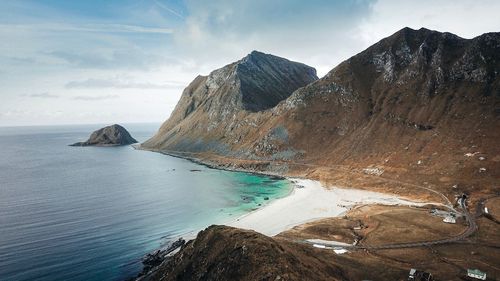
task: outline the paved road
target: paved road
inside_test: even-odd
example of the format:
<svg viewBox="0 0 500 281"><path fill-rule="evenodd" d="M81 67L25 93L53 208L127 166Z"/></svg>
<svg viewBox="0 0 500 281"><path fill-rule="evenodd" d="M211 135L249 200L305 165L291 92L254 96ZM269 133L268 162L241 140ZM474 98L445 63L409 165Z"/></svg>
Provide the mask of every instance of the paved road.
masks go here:
<svg viewBox="0 0 500 281"><path fill-rule="evenodd" d="M360 245L344 247L342 248L375 250L388 249L410 248L417 247L428 246L446 244L450 243L457 242L466 238L473 234L478 228L475 219L469 212L466 205L466 199L462 198L459 202L468 225L467 229L458 235L448 238L436 240L428 241L410 242L404 243L400 243L381 245ZM311 244L311 243L305 240L303 242Z"/></svg>

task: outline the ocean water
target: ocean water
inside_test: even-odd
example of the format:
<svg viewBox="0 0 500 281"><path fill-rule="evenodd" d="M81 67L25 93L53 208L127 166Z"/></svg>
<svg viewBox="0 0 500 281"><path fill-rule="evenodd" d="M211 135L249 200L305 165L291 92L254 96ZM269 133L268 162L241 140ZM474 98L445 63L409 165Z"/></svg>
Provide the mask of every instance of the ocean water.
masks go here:
<svg viewBox="0 0 500 281"><path fill-rule="evenodd" d="M67 144L87 139L90 132L102 126L96 125L76 126L0 128L0 280L123 280L135 276L141 269L141 257L185 233L197 231L211 224L224 223L290 192L291 185L285 180L244 173L217 170L198 165L186 160L146 151L135 150L131 147L71 147ZM139 141L144 141L154 133L159 124L124 124L130 133Z"/></svg>

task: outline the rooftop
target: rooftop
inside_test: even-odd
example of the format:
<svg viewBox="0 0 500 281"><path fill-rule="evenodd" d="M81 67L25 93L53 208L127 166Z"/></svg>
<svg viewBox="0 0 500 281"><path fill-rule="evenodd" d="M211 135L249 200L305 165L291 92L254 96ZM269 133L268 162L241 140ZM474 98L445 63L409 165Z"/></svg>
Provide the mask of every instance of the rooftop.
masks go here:
<svg viewBox="0 0 500 281"><path fill-rule="evenodd" d="M481 276L486 276L486 273L481 271L477 269L469 269L467 270L468 274L473 274Z"/></svg>

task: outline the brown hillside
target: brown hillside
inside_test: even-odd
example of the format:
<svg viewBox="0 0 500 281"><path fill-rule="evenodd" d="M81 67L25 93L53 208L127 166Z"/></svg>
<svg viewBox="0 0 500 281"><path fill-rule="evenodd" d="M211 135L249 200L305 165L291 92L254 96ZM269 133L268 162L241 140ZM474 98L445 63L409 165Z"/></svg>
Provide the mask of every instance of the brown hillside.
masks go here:
<svg viewBox="0 0 500 281"><path fill-rule="evenodd" d="M333 253L325 253L311 247L265 236L259 233L223 226L211 226L198 234L197 238L184 245L179 253L175 255L150 276L147 276L148 280L187 280L191 281L200 280L326 280L346 280L341 269L329 260L336 258Z"/></svg>
<svg viewBox="0 0 500 281"><path fill-rule="evenodd" d="M251 169L282 174L306 176L343 185L381 189L388 187L384 179L397 180L388 185L399 187L401 181L442 191L450 198L461 192L496 192L500 171L500 105L500 33L488 33L472 39L464 39L452 34L423 29L415 30L405 28L338 65L324 77L296 91L273 108L272 103L287 95L276 95L276 87L284 87L288 82L277 85L262 77L275 75L269 69L260 69L257 87L246 90L259 96L277 96L264 105L255 99L257 107L245 106L241 93L241 86L234 82L234 64L216 71L217 82L209 82L210 77L198 77L185 91L174 113L153 138L142 145L146 148L185 154L228 167ZM309 69L294 76L295 88L309 79L299 79L305 76L314 81ZM363 175L363 168L378 168L379 176ZM215 92L210 90L215 83L219 86ZM252 78L252 72L247 72L245 78ZM371 177L367 184L364 177Z"/></svg>

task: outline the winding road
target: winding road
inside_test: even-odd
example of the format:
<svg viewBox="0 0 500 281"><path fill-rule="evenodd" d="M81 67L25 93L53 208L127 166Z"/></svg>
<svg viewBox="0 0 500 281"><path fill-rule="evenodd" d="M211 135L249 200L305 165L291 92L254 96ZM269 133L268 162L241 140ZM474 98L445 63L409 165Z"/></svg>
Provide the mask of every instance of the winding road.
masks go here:
<svg viewBox="0 0 500 281"><path fill-rule="evenodd" d="M467 229L458 235L451 237L443 239L427 241L412 242L400 243L381 245L356 245L342 246L342 248L369 250L398 249L401 248L410 248L417 247L438 245L452 243L460 241L468 237L474 233L478 228L477 223L476 225L475 217L471 215L467 209L466 202L466 197L464 196L458 201L463 211L464 216L468 225ZM318 244L306 240L302 240L301 242L311 244ZM329 247L329 245L325 245L323 246Z"/></svg>

